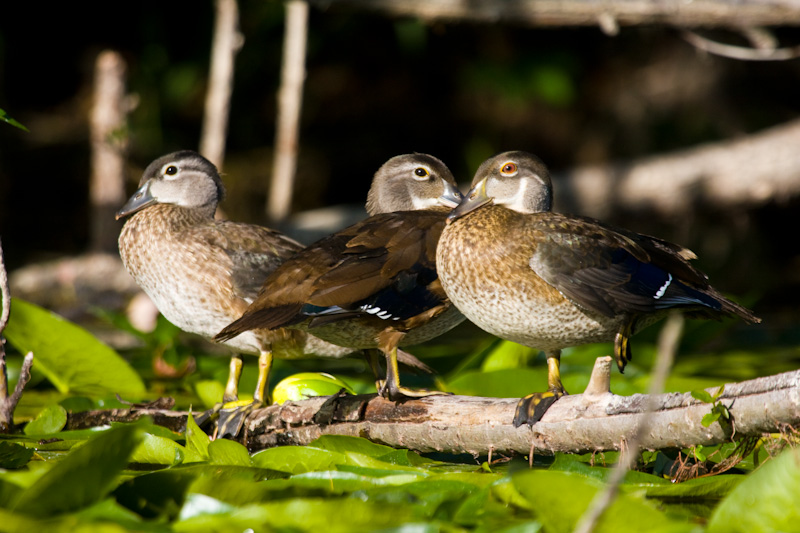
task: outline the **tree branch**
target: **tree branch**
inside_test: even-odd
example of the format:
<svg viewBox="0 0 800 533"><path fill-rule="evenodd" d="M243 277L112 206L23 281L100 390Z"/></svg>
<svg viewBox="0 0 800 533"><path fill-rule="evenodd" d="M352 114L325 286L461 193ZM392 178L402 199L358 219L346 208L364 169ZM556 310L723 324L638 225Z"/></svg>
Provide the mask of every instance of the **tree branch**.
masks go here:
<svg viewBox="0 0 800 533"><path fill-rule="evenodd" d="M239 12L236 0L215 0L215 25L212 46L210 70L200 142L200 152L221 169L224 161L230 104L233 87L235 57L243 43L243 37L238 31Z"/></svg>
<svg viewBox="0 0 800 533"><path fill-rule="evenodd" d="M698 205L711 205L721 209L759 206L769 201L784 202L800 195L800 154L797 149L800 144L800 120L795 120L736 139L701 145L682 150L615 164L580 167L555 177L559 208L601 218L622 207L674 217L686 213L687 209L696 210Z"/></svg>
<svg viewBox="0 0 800 533"><path fill-rule="evenodd" d="M397 405L374 395L323 397L257 409L247 419L242 440L252 451L279 445L305 445L324 434L361 436L380 443L425 452L469 453L473 455L527 453L533 448L539 453L567 452L576 453L619 449L622 435L631 435L644 415L651 419L649 428L639 443L643 449L683 448L698 445L711 445L729 441L733 433L716 422L707 428L702 425L702 418L712 407L695 399L689 393L619 396L609 393L606 382L610 373L611 358L601 358L595 368L590 387L596 393L565 396L555 403L536 426L514 428L512 422L518 398L490 398L459 396L433 396ZM800 370L725 386L721 401L730 404L736 436L755 435L779 431L783 426L800 424ZM157 422L179 430L185 422L186 413L138 408L134 410L97 411L70 415L67 429L78 429L112 421L131 421L147 415L156 417ZM645 414L649 400L656 407L654 412Z"/></svg>
<svg viewBox="0 0 800 533"><path fill-rule="evenodd" d="M91 173L89 190L92 209L91 224L91 250L98 252L116 253L120 225L114 223L114 213L125 200L125 180L124 165L128 142L128 134L125 130L127 115L132 105L132 100L126 93L126 63L119 52L107 50L100 53L96 59L93 102L90 118L91 136Z"/></svg>
<svg viewBox="0 0 800 533"><path fill-rule="evenodd" d="M308 26L308 15L309 7L306 0L290 0L286 3L285 30L281 76L281 84L278 95L278 115L276 130L275 150L272 179L267 207L267 215L271 221L279 222L286 218L290 211L297 161L300 120L305 73L305 62Z"/></svg>
<svg viewBox="0 0 800 533"><path fill-rule="evenodd" d="M679 0L665 0L657 2L645 0L624 0L599 2L595 0L509 0L476 2L469 0L310 0L322 9L336 8L375 11L392 16L411 16L430 21L448 20L496 23L501 22L535 26L555 26L576 25L587 26L607 24L609 19L620 25L661 24L688 27L725 27L736 28L767 25L790 26L800 24L800 3L790 0L739 1L713 0L697 0L689 3Z"/></svg>

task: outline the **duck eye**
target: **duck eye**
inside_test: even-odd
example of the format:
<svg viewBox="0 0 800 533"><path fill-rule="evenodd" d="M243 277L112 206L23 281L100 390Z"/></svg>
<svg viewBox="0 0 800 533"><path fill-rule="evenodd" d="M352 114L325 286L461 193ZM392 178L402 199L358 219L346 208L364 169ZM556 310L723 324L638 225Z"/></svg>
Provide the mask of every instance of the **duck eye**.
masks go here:
<svg viewBox="0 0 800 533"><path fill-rule="evenodd" d="M429 174L428 170L422 167L419 167L414 170L415 178L416 179L420 180L425 179L429 176Z"/></svg>
<svg viewBox="0 0 800 533"><path fill-rule="evenodd" d="M165 168L164 173L171 176L175 175L179 172L177 166L173 165L170 165Z"/></svg>
<svg viewBox="0 0 800 533"><path fill-rule="evenodd" d="M502 174L510 176L516 174L518 168L516 164L512 162L506 162L501 168L501 172Z"/></svg>

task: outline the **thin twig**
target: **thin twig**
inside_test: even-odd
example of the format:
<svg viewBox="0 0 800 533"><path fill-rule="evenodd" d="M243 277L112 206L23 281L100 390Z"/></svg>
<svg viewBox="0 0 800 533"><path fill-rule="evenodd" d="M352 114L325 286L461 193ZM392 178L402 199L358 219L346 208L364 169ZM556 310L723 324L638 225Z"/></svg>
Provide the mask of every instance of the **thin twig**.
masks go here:
<svg viewBox="0 0 800 533"><path fill-rule="evenodd" d="M216 18L213 38L208 90L206 95L205 110L200 143L200 152L221 169L224 159L231 98L233 86L235 56L243 44L243 37L238 31L239 12L236 0L216 0L215 5Z"/></svg>
<svg viewBox="0 0 800 533"><path fill-rule="evenodd" d="M0 311L0 333L1 335L8 322L10 314L10 294L8 277L4 262L2 243L0 239L0 296L2 299L2 308Z"/></svg>
<svg viewBox="0 0 800 533"><path fill-rule="evenodd" d="M0 296L2 300L2 310L0 314L0 432L8 432L13 425L13 414L22 394L24 388L30 379L30 371L33 360L33 355L31 351L25 356L14 392L9 397L8 392L8 382L5 347L5 340L2 335L10 316L10 293L7 273L4 262L2 244L0 241Z"/></svg>
<svg viewBox="0 0 800 533"><path fill-rule="evenodd" d="M645 409L633 434L627 440L627 450L620 453L619 463L613 470L605 489L597 494L576 526L575 533L589 533L593 532L602 515L612 504L616 498L622 481L629 470L634 466L637 459L642 438L650 428L652 418L648 414L656 410L657 406L653 398L662 392L671 368L683 328L684 320L682 315L675 313L669 317L661 331L658 342L658 356L649 388L649 392Z"/></svg>
<svg viewBox="0 0 800 533"><path fill-rule="evenodd" d="M297 163L299 128L305 72L305 61L309 4L304 0L291 0L286 3L285 29L281 83L278 95L278 116L276 128L275 153L271 186L267 209L268 218L275 222L283 220L289 213L293 189L293 184Z"/></svg>
<svg viewBox="0 0 800 533"><path fill-rule="evenodd" d="M699 49L712 54L733 59L748 61L780 61L794 59L800 56L800 46L780 48L762 47L751 48L721 43L707 38L689 30L682 30L681 35L688 42ZM755 34L751 32L747 36L752 36Z"/></svg>
<svg viewBox="0 0 800 533"><path fill-rule="evenodd" d="M5 340L2 334L8 322L10 314L10 293L7 272L5 266L2 245L0 240L0 297L2 305L0 312L0 406L4 403L8 395L8 386L5 347ZM2 412L0 415L0 426L4 420Z"/></svg>

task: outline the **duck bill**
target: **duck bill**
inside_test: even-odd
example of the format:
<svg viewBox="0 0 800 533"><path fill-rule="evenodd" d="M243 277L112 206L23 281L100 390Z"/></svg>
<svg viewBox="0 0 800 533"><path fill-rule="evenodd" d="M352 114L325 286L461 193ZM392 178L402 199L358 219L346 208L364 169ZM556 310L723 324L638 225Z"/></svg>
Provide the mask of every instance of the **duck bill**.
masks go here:
<svg viewBox="0 0 800 533"><path fill-rule="evenodd" d="M447 223L450 223L459 218L491 202L492 198L487 195L486 188L486 178L479 182L465 195L463 200L459 204L448 216Z"/></svg>
<svg viewBox="0 0 800 533"><path fill-rule="evenodd" d="M457 187L442 179L444 186L444 193L438 199L439 203L447 207L452 208L457 207L462 200L464 198Z"/></svg>
<svg viewBox="0 0 800 533"><path fill-rule="evenodd" d="M151 181L148 180L137 190L116 214L116 218L117 220L134 213L156 202L156 199L151 195L150 188Z"/></svg>

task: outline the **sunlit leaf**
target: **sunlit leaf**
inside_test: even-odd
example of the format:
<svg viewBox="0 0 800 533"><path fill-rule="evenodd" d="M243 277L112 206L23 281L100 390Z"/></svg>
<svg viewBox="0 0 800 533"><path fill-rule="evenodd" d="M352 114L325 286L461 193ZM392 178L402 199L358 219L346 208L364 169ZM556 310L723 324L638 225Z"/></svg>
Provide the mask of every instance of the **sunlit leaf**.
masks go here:
<svg viewBox="0 0 800 533"><path fill-rule="evenodd" d="M800 448L789 448L748 476L721 502L712 515L708 529L709 533L722 532L731 533L742 532L753 533L785 531L797 531L800 523L800 507L797 502L800 491Z"/></svg>
<svg viewBox="0 0 800 533"><path fill-rule="evenodd" d="M387 463L408 466L417 466L423 464L429 464L437 462L430 459L425 458L414 452L406 449L397 449L376 443L363 438L343 435L324 435L309 443L310 447L322 449L341 453L352 452L371 457Z"/></svg>
<svg viewBox="0 0 800 533"><path fill-rule="evenodd" d="M569 533L573 531L595 496L603 487L602 483L573 473L554 471L540 471L532 470L514 475L512 479L515 487L530 504L536 515L549 533ZM642 499L621 492L617 498L600 519L595 530L597 532L681 531L691 531L691 525L677 522Z"/></svg>
<svg viewBox="0 0 800 533"><path fill-rule="evenodd" d="M339 378L326 373L299 373L287 377L276 384L272 392L272 399L274 403L281 404L287 401L299 401L313 397L320 396L327 396L336 394L343 389L350 394L356 394L351 386Z"/></svg>
<svg viewBox="0 0 800 533"><path fill-rule="evenodd" d="M250 528L256 531L266 530L303 532L350 533L356 531L378 531L410 522L418 517L410 506L402 505L380 504L353 498L294 498L241 507L228 513L198 516L174 523L174 531L243 531Z"/></svg>
<svg viewBox="0 0 800 533"><path fill-rule="evenodd" d="M187 454L186 449L171 439L153 435L146 433L142 441L132 454L129 462L138 463L160 465L175 465L184 462Z"/></svg>
<svg viewBox="0 0 800 533"><path fill-rule="evenodd" d="M280 471L295 474L314 471L332 470L336 464L345 463L345 456L340 453L315 448L300 446L288 446L265 449L252 456L253 465L257 467Z"/></svg>
<svg viewBox="0 0 800 533"><path fill-rule="evenodd" d="M58 432L66 426L67 418L67 412L63 406L56 404L48 407L41 411L36 418L27 424L24 429L25 435L38 435Z"/></svg>
<svg viewBox="0 0 800 533"><path fill-rule="evenodd" d="M195 392L205 406L209 408L222 401L224 394L224 385L218 381L214 380L201 380L194 384L194 388Z"/></svg>
<svg viewBox="0 0 800 533"><path fill-rule="evenodd" d="M185 435L186 445L186 449L190 455L187 458L190 462L207 460L209 456L208 449L211 440L209 436L199 428L193 417L190 413L187 419Z"/></svg>
<svg viewBox="0 0 800 533"><path fill-rule="evenodd" d="M225 439L217 439L209 444L207 449L209 458L211 464L220 465L249 466L253 464L249 453L245 447L237 442Z"/></svg>
<svg viewBox="0 0 800 533"><path fill-rule="evenodd" d="M702 417L701 423L704 427L708 427L715 422L720 419L721 413L719 412L713 412L707 414Z"/></svg>
<svg viewBox="0 0 800 533"><path fill-rule="evenodd" d="M713 399L710 393L702 389L700 389L691 391L691 396L696 399L705 403L712 403Z"/></svg>
<svg viewBox="0 0 800 533"><path fill-rule="evenodd" d="M96 436L81 446L75 448L63 459L58 462L44 475L22 493L14 508L19 512L46 516L79 509L97 502L112 489L118 475L128 463L129 458L144 436L141 425L131 424L118 426Z"/></svg>
<svg viewBox="0 0 800 533"><path fill-rule="evenodd" d="M143 381L130 365L113 350L82 328L36 305L17 299L12 299L11 316L4 333L9 342L22 353L34 352L34 370L42 372L59 391L98 396L118 394L127 398L138 399L145 393L145 387Z"/></svg>
<svg viewBox="0 0 800 533"><path fill-rule="evenodd" d="M482 364L481 371L492 371L494 370L524 368L529 360L539 351L510 341L502 341L487 355Z"/></svg>
<svg viewBox="0 0 800 533"><path fill-rule="evenodd" d="M186 499L178 517L179 520L185 520L205 515L227 513L233 510L233 506L208 496L201 494L189 494Z"/></svg>

